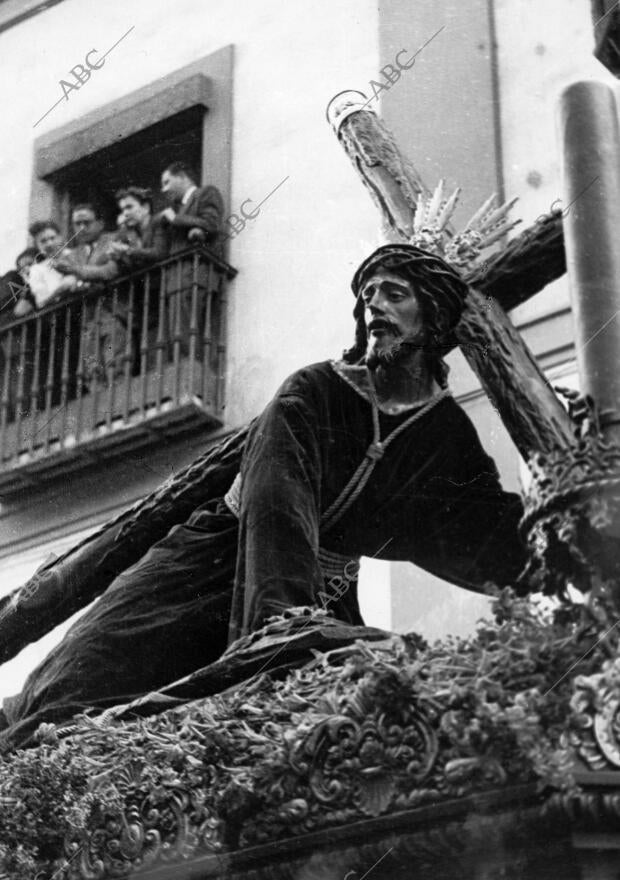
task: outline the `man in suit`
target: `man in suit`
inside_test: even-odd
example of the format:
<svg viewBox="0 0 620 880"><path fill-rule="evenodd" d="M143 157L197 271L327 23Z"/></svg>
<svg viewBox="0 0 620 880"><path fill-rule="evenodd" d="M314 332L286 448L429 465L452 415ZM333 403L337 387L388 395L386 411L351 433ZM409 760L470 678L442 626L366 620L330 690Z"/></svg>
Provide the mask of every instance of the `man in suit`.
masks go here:
<svg viewBox="0 0 620 880"><path fill-rule="evenodd" d="M77 204L72 210L71 219L73 234L69 242L71 246L64 249L53 261L53 266L62 274L75 276L76 280L74 288L85 291L101 288L103 283L112 281L119 275L119 266L110 254L110 246L114 238L114 234L103 231L103 223L95 207L89 203Z"/></svg>
<svg viewBox="0 0 620 880"><path fill-rule="evenodd" d="M224 209L222 197L216 187L209 185L202 187L197 186L192 171L183 162L173 162L162 173L161 190L172 204L158 215L162 223L169 226L170 236L170 254L172 255L193 245L204 243L212 249L219 249L219 241Z"/></svg>
<svg viewBox="0 0 620 880"><path fill-rule="evenodd" d="M82 357L78 369L85 386L106 382L110 376L122 375L126 343L124 304L121 297L115 308L111 289L106 290L106 284L114 281L120 273L118 262L109 251L115 234L103 231L103 223L96 208L90 202L74 206L71 216L73 234L69 246L50 262L58 272L75 279L71 289L81 291L84 295L84 330L82 342ZM78 332L74 329L71 334L69 359L71 364L76 358L79 341Z"/></svg>
<svg viewBox="0 0 620 880"><path fill-rule="evenodd" d="M118 263L122 274L142 272L133 278L135 295L134 304L134 318L132 330L133 372L139 371L142 345L143 320L147 289L149 290L147 313L146 341L147 349L147 368L154 366L156 358L159 317L159 270L148 271L150 267L166 259L169 253L169 224L164 225L152 213L152 190L134 186L129 186L118 191L115 196L120 211L117 234L110 247L110 253ZM147 277L151 288L145 288Z"/></svg>
<svg viewBox="0 0 620 880"><path fill-rule="evenodd" d="M173 162L162 172L161 189L172 204L157 216L170 235L170 256L175 256L193 246L205 245L217 255L221 254L221 231L224 209L221 193L213 186L197 187L191 170L183 162ZM171 264L167 270L166 288L168 296L168 338L170 342L170 355L173 360L178 356L186 356L190 350L189 340L192 333L192 314L197 314L197 325L193 331L199 340L202 334L208 277L206 262L190 253L176 264ZM196 358L201 359L200 348L196 349ZM192 305L194 297L198 301Z"/></svg>

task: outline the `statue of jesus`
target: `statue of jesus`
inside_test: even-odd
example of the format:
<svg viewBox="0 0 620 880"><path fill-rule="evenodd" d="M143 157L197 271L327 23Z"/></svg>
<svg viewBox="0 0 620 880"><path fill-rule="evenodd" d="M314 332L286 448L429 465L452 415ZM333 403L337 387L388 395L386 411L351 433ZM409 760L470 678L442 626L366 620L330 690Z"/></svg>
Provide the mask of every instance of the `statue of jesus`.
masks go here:
<svg viewBox="0 0 620 880"><path fill-rule="evenodd" d="M363 624L358 604L356 575L361 556L407 561L464 588L484 593L489 583L514 586L525 563L525 551L517 529L523 510L520 497L502 490L494 462L484 451L470 419L450 395L443 355L450 347L450 336L461 315L468 289L460 274L444 258L409 243L381 246L363 262L354 275L356 342L340 359L303 367L288 378L249 430L236 480L225 497L209 500L115 580L28 679L21 694L4 700L5 725L0 737L3 749L29 744L40 722L65 722L78 712L123 703L167 684L213 662L237 638L261 627L268 618L298 607L318 606L325 595L332 595L331 613L350 624ZM347 588L330 593L326 584L345 573Z"/></svg>

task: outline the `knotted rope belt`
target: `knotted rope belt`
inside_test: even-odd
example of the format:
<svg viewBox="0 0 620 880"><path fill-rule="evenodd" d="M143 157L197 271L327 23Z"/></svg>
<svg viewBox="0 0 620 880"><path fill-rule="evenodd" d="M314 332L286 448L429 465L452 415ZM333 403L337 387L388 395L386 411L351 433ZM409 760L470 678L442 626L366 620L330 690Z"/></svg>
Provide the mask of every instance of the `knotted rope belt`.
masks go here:
<svg viewBox="0 0 620 880"><path fill-rule="evenodd" d="M380 435L379 407L372 379L369 380L373 427L373 438L365 453L364 458L339 495L320 518L320 528L323 533L334 526L350 508L364 489L378 462L383 456L389 445L403 432L428 412L442 400L450 395L450 390L443 390L428 401L422 408L418 410L396 428L382 441ZM359 561L319 548L319 560L324 576L328 577L334 574L338 565L343 566L350 562ZM239 517L240 508L241 474L239 473L224 498L225 503L234 515Z"/></svg>
<svg viewBox="0 0 620 880"><path fill-rule="evenodd" d="M338 497L321 516L321 530L328 530L347 512L363 490L369 479L377 463L383 456L389 445L403 432L423 416L443 399L451 393L445 389L430 400L420 409L397 427L382 442L380 438L379 407L373 384L369 384L371 400L373 425L373 439L366 451L364 458Z"/></svg>

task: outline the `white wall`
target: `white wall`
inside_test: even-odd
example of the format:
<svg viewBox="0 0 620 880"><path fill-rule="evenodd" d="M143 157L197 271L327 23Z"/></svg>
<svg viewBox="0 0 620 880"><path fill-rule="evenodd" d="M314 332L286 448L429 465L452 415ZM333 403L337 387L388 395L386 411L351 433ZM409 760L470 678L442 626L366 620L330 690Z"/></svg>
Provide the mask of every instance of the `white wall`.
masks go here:
<svg viewBox="0 0 620 880"><path fill-rule="evenodd" d="M551 205L563 195L560 175L561 157L556 128L559 94L569 83L580 80L597 79L617 84L616 80L593 56L594 41L591 3L583 0L502 0L495 0L497 27L504 175L507 196L519 195L514 217L522 218L521 230L531 224L540 214L549 212ZM544 292L517 309L512 315L516 323L522 323L556 311L569 303L567 280L565 276L546 288ZM554 207L567 207L566 200Z"/></svg>
<svg viewBox="0 0 620 880"><path fill-rule="evenodd" d="M16 253L24 246L34 137L64 124L229 44L235 47L232 211L248 197L259 203L287 174L290 178L263 207L257 219L232 241L230 260L241 271L231 290L228 401L229 424L240 424L257 413L286 375L301 365L336 355L350 342L352 297L347 288L356 264L376 242L377 214L324 118L325 105L337 91L368 80L377 70L377 9L369 0L318 0L311 5L283 0L238 0L233 4L212 0L107 0L69 0L0 35L3 69L11 73L0 81L0 100L7 126L0 166L4 209L0 218L0 269L7 271ZM104 66L34 129L33 124L63 94L58 81L94 47L102 54L133 25L133 30L108 57Z"/></svg>

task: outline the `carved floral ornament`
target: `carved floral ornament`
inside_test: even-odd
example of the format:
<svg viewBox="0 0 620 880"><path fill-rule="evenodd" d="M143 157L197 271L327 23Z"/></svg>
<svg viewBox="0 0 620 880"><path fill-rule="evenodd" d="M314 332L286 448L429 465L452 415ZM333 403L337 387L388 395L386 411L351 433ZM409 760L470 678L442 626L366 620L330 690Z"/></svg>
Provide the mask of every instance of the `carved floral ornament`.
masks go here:
<svg viewBox="0 0 620 880"><path fill-rule="evenodd" d="M606 583L613 589L618 577L619 542L608 531L610 526L617 522L620 511L620 445L605 440L592 402L572 392L565 392L569 398L569 409L575 425L575 438L572 444L556 448L548 453L536 453L528 462L532 477L521 528L531 551L530 563L522 579L533 589L543 590L546 594L560 594L569 583L584 591Z"/></svg>
<svg viewBox="0 0 620 880"><path fill-rule="evenodd" d="M609 831L616 835L620 821L620 781L612 785L616 773L620 779L620 663L616 644L615 658L603 662L601 671L588 676L578 676L575 680L572 700L570 723L561 738L562 747L567 748L574 754L577 768L581 770L580 778L584 787L577 792L556 792L548 799L544 809L545 816L553 819L558 816L577 830L599 834ZM596 774L603 770L602 781Z"/></svg>
<svg viewBox="0 0 620 880"><path fill-rule="evenodd" d="M575 681L575 692L571 702L573 722L571 728L564 736L565 743L573 748L587 769L600 770L620 769L620 658L604 661L601 672L588 676L579 676Z"/></svg>
<svg viewBox="0 0 620 880"><path fill-rule="evenodd" d="M575 673L591 676L601 669L601 653L589 651L597 634L568 614L562 622L541 619L532 605L506 590L495 601L496 620L482 624L475 639L447 641L428 647L416 636L394 637L375 642L360 641L320 654L279 681L262 672L226 694L200 699L150 717L125 721L106 716L80 720L72 733L63 737L50 725L41 731L42 745L0 760L0 869L11 880L58 877L100 880L132 876L156 867L208 856L225 866L228 855L256 845L292 838L468 796L540 780L561 789L570 786L574 751L617 747L617 706L592 724L567 725L572 684L569 677L552 687L576 660ZM287 620L268 625L263 634L280 643ZM315 627L330 628L328 615L319 611Z"/></svg>

